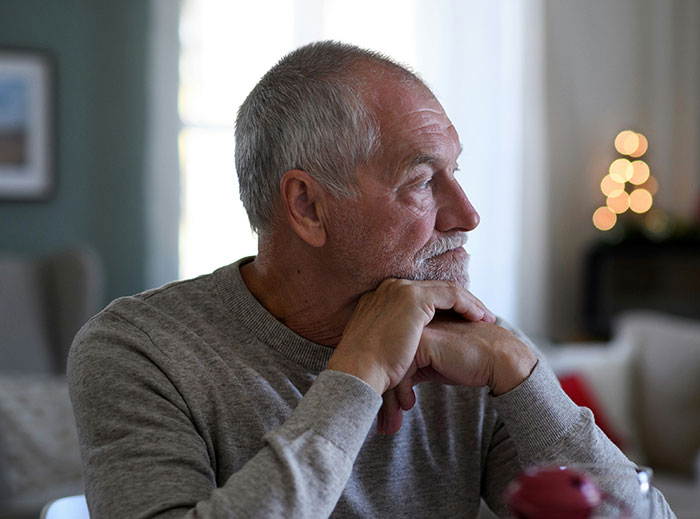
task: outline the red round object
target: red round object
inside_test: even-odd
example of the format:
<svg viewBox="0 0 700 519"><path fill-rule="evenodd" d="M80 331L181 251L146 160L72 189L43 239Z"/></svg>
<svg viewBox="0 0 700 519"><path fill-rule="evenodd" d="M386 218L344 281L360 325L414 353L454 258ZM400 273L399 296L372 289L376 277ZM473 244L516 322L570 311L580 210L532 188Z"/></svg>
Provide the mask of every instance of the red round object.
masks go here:
<svg viewBox="0 0 700 519"><path fill-rule="evenodd" d="M506 492L506 500L512 512L517 519L555 519L559 518L576 519L587 519L591 517L595 508L599 506L603 499L600 491L592 479L584 473L566 467L544 467L540 468L529 469L510 484Z"/></svg>

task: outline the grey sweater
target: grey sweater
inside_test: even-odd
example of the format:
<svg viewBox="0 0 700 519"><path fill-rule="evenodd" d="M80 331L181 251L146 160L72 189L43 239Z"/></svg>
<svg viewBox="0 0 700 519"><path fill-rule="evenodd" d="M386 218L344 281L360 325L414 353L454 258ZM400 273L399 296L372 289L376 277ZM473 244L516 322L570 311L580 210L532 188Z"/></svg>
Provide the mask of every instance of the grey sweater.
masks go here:
<svg viewBox="0 0 700 519"><path fill-rule="evenodd" d="M404 414L404 425L395 436L376 434L375 419L382 400L371 387L353 376L324 369L334 350L303 339L274 318L251 296L240 275L238 262L206 276L118 300L86 324L74 341L69 360L69 379L82 453L87 497L93 518L240 517L412 517L476 517L481 495L495 512L507 514L501 499L507 484L523 467L548 461L611 462L631 465L594 424L591 413L570 401L542 360L524 383L505 395L490 398L487 388L472 389L428 383L417 387L417 407ZM659 518L672 516L660 494L654 494Z"/></svg>

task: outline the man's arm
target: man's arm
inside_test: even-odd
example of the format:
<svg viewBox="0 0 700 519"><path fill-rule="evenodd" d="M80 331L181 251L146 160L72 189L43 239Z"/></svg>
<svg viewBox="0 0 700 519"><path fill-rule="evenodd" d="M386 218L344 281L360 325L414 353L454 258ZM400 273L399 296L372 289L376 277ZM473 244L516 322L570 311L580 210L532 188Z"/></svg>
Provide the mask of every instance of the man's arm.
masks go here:
<svg viewBox="0 0 700 519"><path fill-rule="evenodd" d="M496 371L492 374L485 375L492 390L492 402L502 422L493 436L485 467L482 493L492 509L507 516L503 495L508 483L527 467L545 464L592 464L613 466L616 475L627 473L630 478L625 481L621 478L600 478L601 489L609 495L629 498L639 490L630 482L634 482L634 465L605 435L596 425L590 410L577 406L564 392L544 359L535 360L534 348L519 331L504 329L502 320L494 324L480 322L472 323L451 319L442 319L427 326L417 354L418 369L411 383L419 382L423 379L470 386L472 380L462 375L480 365ZM654 502L655 518L675 518L662 495L655 489L651 489L651 498ZM421 366L427 373L421 377Z"/></svg>
<svg viewBox="0 0 700 519"><path fill-rule="evenodd" d="M639 490L634 484L634 465L605 435L596 425L592 413L586 408L577 406L563 391L551 370L544 361L540 361L530 377L522 384L506 394L493 398L493 403L502 421L492 438L484 476L483 495L490 507L499 514L508 515L502 495L508 483L528 467L546 465L593 464L602 468L586 468L587 472L600 475L599 483L605 493L615 496L632 496ZM650 498L653 502L654 518L671 519L675 516L659 491L652 487ZM612 468L605 470L606 465Z"/></svg>
<svg viewBox="0 0 700 519"><path fill-rule="evenodd" d="M526 339L492 323L490 319L480 320L477 314L465 315L469 320L440 315L436 319L434 311L427 322L417 321L423 328L418 346L413 355L410 365L402 358L384 386L383 414L390 425L384 427L385 432L395 432L401 425L401 411L410 409L416 400L411 387L420 382L429 381L475 387L489 386L503 423L494 436L484 475L483 491L493 508L504 514L503 492L508 483L526 467L549 462L564 463L608 463L629 467L631 472L634 466L597 427L589 410L576 406L562 390L545 361L539 360ZM674 517L662 495L653 488L652 497L655 502L656 517ZM373 362L371 353L355 358L356 362ZM627 491L611 486L604 489L613 494ZM381 351L388 349L386 343L373 346ZM369 301L381 300L375 292ZM363 377L363 371L358 369L356 375Z"/></svg>
<svg viewBox="0 0 700 519"><path fill-rule="evenodd" d="M351 472L354 461L381 403L380 397L363 382L344 373L322 372L282 427L269 431L263 438L240 438L241 443L260 443L263 448L227 481L216 481L216 453L198 429L188 402L173 382L178 376L172 363L159 356L148 335L114 312L105 312L85 327L77 337L71 355L68 374L80 438L87 496L92 516L101 518L178 517L327 517L333 510ZM241 421L246 421L245 410L241 409ZM180 369L196 369L191 365L182 365Z"/></svg>

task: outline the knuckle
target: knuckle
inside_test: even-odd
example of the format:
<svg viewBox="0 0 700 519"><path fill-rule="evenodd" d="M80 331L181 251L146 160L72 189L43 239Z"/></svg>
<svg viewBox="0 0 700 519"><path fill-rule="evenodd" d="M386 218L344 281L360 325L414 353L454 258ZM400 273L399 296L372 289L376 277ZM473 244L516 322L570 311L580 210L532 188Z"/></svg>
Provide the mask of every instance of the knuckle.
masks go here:
<svg viewBox="0 0 700 519"><path fill-rule="evenodd" d="M411 285L411 281L405 279L397 278L390 278L391 283L393 287L399 288Z"/></svg>
<svg viewBox="0 0 700 519"><path fill-rule="evenodd" d="M391 290L400 280L393 278L386 278L381 282L377 288L377 291L382 291L382 292Z"/></svg>
<svg viewBox="0 0 700 519"><path fill-rule="evenodd" d="M452 290L456 292L460 292L463 288L455 281L451 280L447 280L446 282L448 287L452 289Z"/></svg>
<svg viewBox="0 0 700 519"><path fill-rule="evenodd" d="M417 300L421 293L421 289L418 285L408 282L404 282L397 287L403 297L407 299L413 300Z"/></svg>

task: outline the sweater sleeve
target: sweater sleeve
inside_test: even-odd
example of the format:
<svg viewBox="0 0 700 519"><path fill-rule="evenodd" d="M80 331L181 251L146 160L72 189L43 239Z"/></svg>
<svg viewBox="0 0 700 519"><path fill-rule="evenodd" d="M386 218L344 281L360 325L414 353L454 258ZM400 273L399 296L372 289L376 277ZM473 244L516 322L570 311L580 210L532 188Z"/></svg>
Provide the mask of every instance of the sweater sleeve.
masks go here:
<svg viewBox="0 0 700 519"><path fill-rule="evenodd" d="M287 420L279 427L266 433L260 451L218 488L209 452L189 413L188 404L168 376L144 352L143 344L149 341L148 335L115 314L103 312L97 325L94 319L77 336L70 354L68 374L71 393L79 434L87 498L92 518L129 518L326 517L330 515L349 477L358 452L381 404L381 398L367 384L349 375L328 371L320 374Z"/></svg>
<svg viewBox="0 0 700 519"><path fill-rule="evenodd" d="M555 465L576 464L588 465L583 469L598 478L598 483L604 493L626 499L638 491L635 476L635 466L605 435L596 425L591 410L576 405L563 391L554 374L544 360L540 360L528 379L508 393L493 398L493 403L501 421L492 438L485 474L483 494L490 507L499 514L506 515L507 511L503 496L509 482L527 467L551 464ZM652 487L650 499L653 503L654 518L671 518L675 517L661 493ZM612 469L598 469L606 466Z"/></svg>

